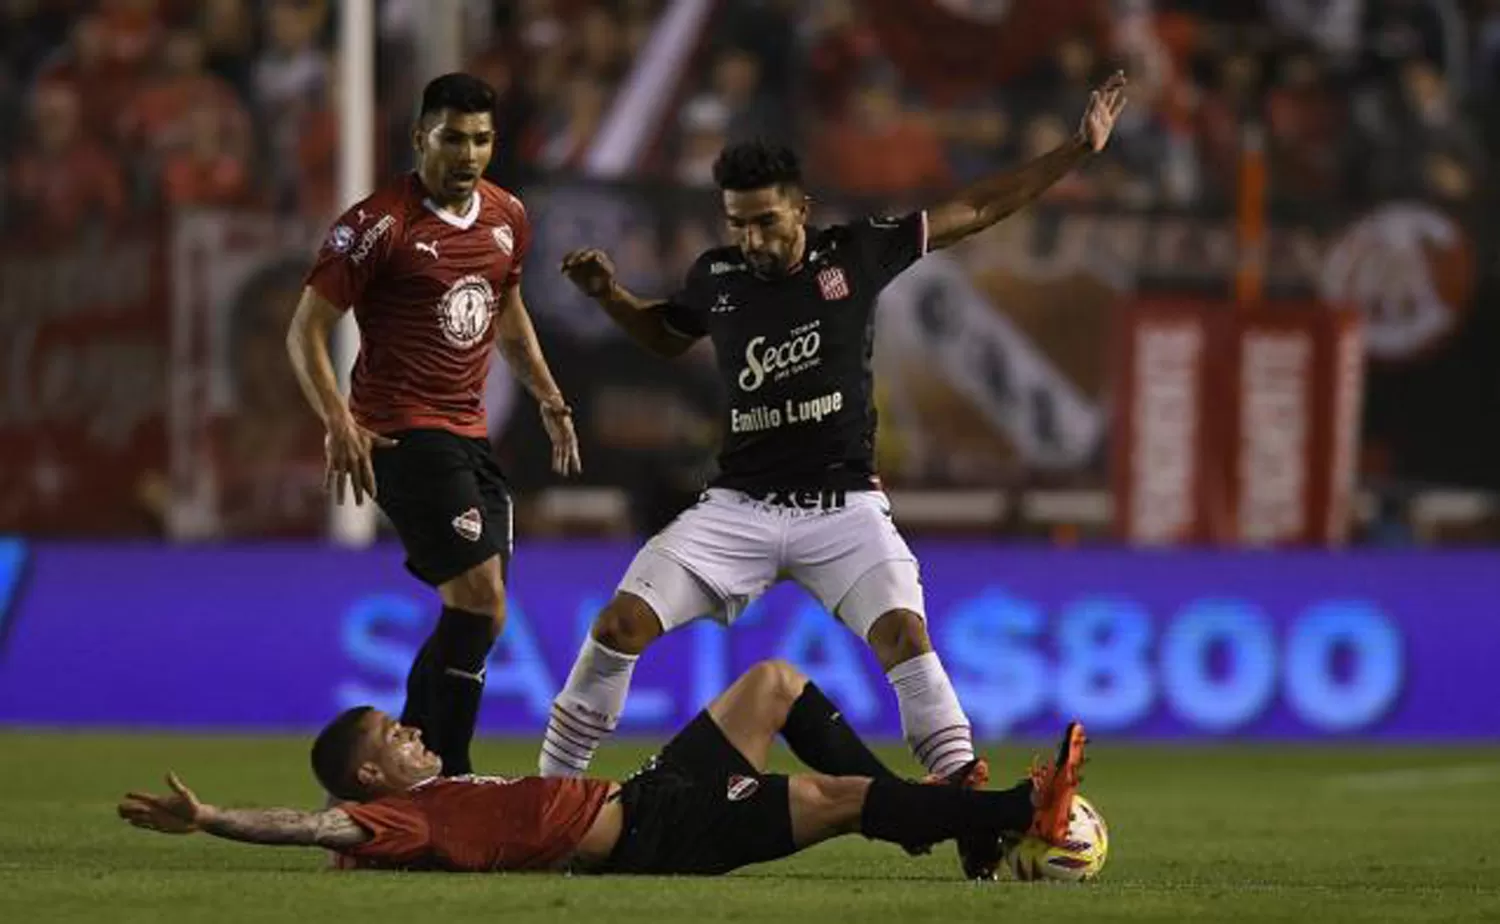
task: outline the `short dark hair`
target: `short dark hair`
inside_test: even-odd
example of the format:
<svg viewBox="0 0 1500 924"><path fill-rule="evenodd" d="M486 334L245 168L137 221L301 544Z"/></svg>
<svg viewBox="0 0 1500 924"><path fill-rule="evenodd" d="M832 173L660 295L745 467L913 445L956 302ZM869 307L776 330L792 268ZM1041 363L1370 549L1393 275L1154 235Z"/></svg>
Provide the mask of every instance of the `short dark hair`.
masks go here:
<svg viewBox="0 0 1500 924"><path fill-rule="evenodd" d="M803 184L800 162L796 154L790 148L780 144L757 140L732 144L724 148L718 156L712 169L715 182L721 190L748 191L774 186L791 186L801 189Z"/></svg>
<svg viewBox="0 0 1500 924"><path fill-rule="evenodd" d="M495 112L497 98L494 89L484 80L467 73L455 72L442 75L430 81L423 90L419 119L446 109L459 113Z"/></svg>
<svg viewBox="0 0 1500 924"><path fill-rule="evenodd" d="M355 802L366 796L354 773L354 760L364 737L365 730L362 726L364 719L375 710L373 706L358 706L346 710L330 722L317 736L311 750L312 769L319 782L330 795Z"/></svg>

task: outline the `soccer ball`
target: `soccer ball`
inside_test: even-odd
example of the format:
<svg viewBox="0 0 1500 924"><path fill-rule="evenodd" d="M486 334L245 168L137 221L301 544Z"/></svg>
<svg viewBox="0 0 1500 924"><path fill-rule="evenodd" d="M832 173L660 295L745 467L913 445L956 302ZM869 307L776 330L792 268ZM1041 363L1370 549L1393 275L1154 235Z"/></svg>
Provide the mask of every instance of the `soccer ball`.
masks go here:
<svg viewBox="0 0 1500 924"><path fill-rule="evenodd" d="M1108 829L1102 816L1082 795L1075 795L1070 815L1067 839L1063 846L1055 846L1033 835L1028 835L1008 849L1004 856L1004 863L1018 879L1023 881L1050 880L1069 882L1082 882L1094 879L1105 864L1109 846Z"/></svg>

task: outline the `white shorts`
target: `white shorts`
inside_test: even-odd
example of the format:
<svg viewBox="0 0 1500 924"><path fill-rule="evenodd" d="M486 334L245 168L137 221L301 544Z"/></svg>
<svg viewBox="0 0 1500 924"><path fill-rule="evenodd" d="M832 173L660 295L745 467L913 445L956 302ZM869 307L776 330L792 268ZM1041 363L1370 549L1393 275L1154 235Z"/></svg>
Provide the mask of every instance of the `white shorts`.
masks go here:
<svg viewBox="0 0 1500 924"><path fill-rule="evenodd" d="M641 548L617 589L644 599L655 610L666 632L704 615L730 625L749 604L776 583L786 579L797 581L863 639L881 613L897 608L925 613L916 559L892 521L888 497L877 491L847 492L842 506L807 504L801 509L761 501L736 490L714 488ZM883 563L910 563L884 576L858 613L840 613L839 606L859 579ZM682 575L684 568L698 586Z"/></svg>

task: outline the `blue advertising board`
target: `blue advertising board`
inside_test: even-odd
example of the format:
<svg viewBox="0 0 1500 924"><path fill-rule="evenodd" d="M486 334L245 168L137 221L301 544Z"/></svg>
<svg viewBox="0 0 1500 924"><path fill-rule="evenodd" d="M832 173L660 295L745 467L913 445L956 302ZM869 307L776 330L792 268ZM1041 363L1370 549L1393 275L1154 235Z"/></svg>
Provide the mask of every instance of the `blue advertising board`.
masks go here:
<svg viewBox="0 0 1500 924"><path fill-rule="evenodd" d="M1282 739L1355 738L1395 740L1500 738L1500 703L1488 676L1500 663L1500 554L1492 552L1162 552L1034 549L979 543L919 543L932 635L977 732L985 738L1052 733L1065 718L1082 718L1096 734L1140 738L1244 737ZM366 702L399 711L407 667L437 614L436 596L404 573L398 547L348 551L317 545L201 546L55 544L0 540L0 723L43 726L264 730L315 728L342 707ZM730 631L703 621L659 642L639 662L622 730L648 735L673 731L747 666L764 657L786 657L808 671L862 731L875 736L900 735L895 700L866 646L795 586L781 586L751 608ZM591 618L609 596L635 549L620 543L524 543L513 566L509 623L490 660L481 732L537 735Z"/></svg>

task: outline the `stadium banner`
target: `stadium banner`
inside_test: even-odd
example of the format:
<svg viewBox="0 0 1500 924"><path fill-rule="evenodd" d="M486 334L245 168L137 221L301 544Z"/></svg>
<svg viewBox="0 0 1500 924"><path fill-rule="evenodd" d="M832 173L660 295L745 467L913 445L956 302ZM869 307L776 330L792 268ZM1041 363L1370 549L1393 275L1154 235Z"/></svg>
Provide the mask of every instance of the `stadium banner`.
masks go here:
<svg viewBox="0 0 1500 924"><path fill-rule="evenodd" d="M1201 738L1427 740L1500 738L1500 703L1489 683L1500 626L1491 616L1500 591L1500 552L1208 552L1027 549L980 543L919 543L932 634L977 731L984 739L1052 734L1067 717L1079 717L1102 738L1179 739ZM366 702L398 712L408 666L437 613L436 600L402 570L400 549L339 550L302 543L181 547L9 542L0 542L0 725L258 731L314 729L343 707ZM799 589L784 585L753 606L731 631L703 621L661 641L640 661L622 729L626 733L661 735L676 729L750 664L767 657L783 657L807 669L863 733L888 738L900 735L895 699L866 647ZM589 622L608 597L635 550L625 543L533 543L516 554L509 622L489 664L481 732L537 736Z"/></svg>
<svg viewBox="0 0 1500 924"><path fill-rule="evenodd" d="M1117 377L1113 477L1117 537L1134 544L1298 545L1334 547L1348 542L1364 370L1360 315L1319 302L1277 300L1249 307L1205 299L1137 298L1122 305L1115 340Z"/></svg>
<svg viewBox="0 0 1500 924"><path fill-rule="evenodd" d="M1104 479L1115 437L1108 408L1116 390L1120 307L1134 297L1153 302L1228 299L1237 264L1233 220L1209 214L1113 210L1049 204L1025 210L994 229L923 261L886 289L877 314L877 400L881 402L881 466L891 483L905 485L983 485L1052 477ZM1357 308L1366 363L1356 408L1361 426L1356 463L1368 478L1487 488L1500 487L1500 430L1474 426L1500 414L1500 369L1483 346L1500 338L1500 312L1492 310L1500 285L1493 224L1464 220L1436 206L1406 202L1373 205L1366 210L1299 215L1273 211L1266 232L1266 294L1269 301Z"/></svg>

